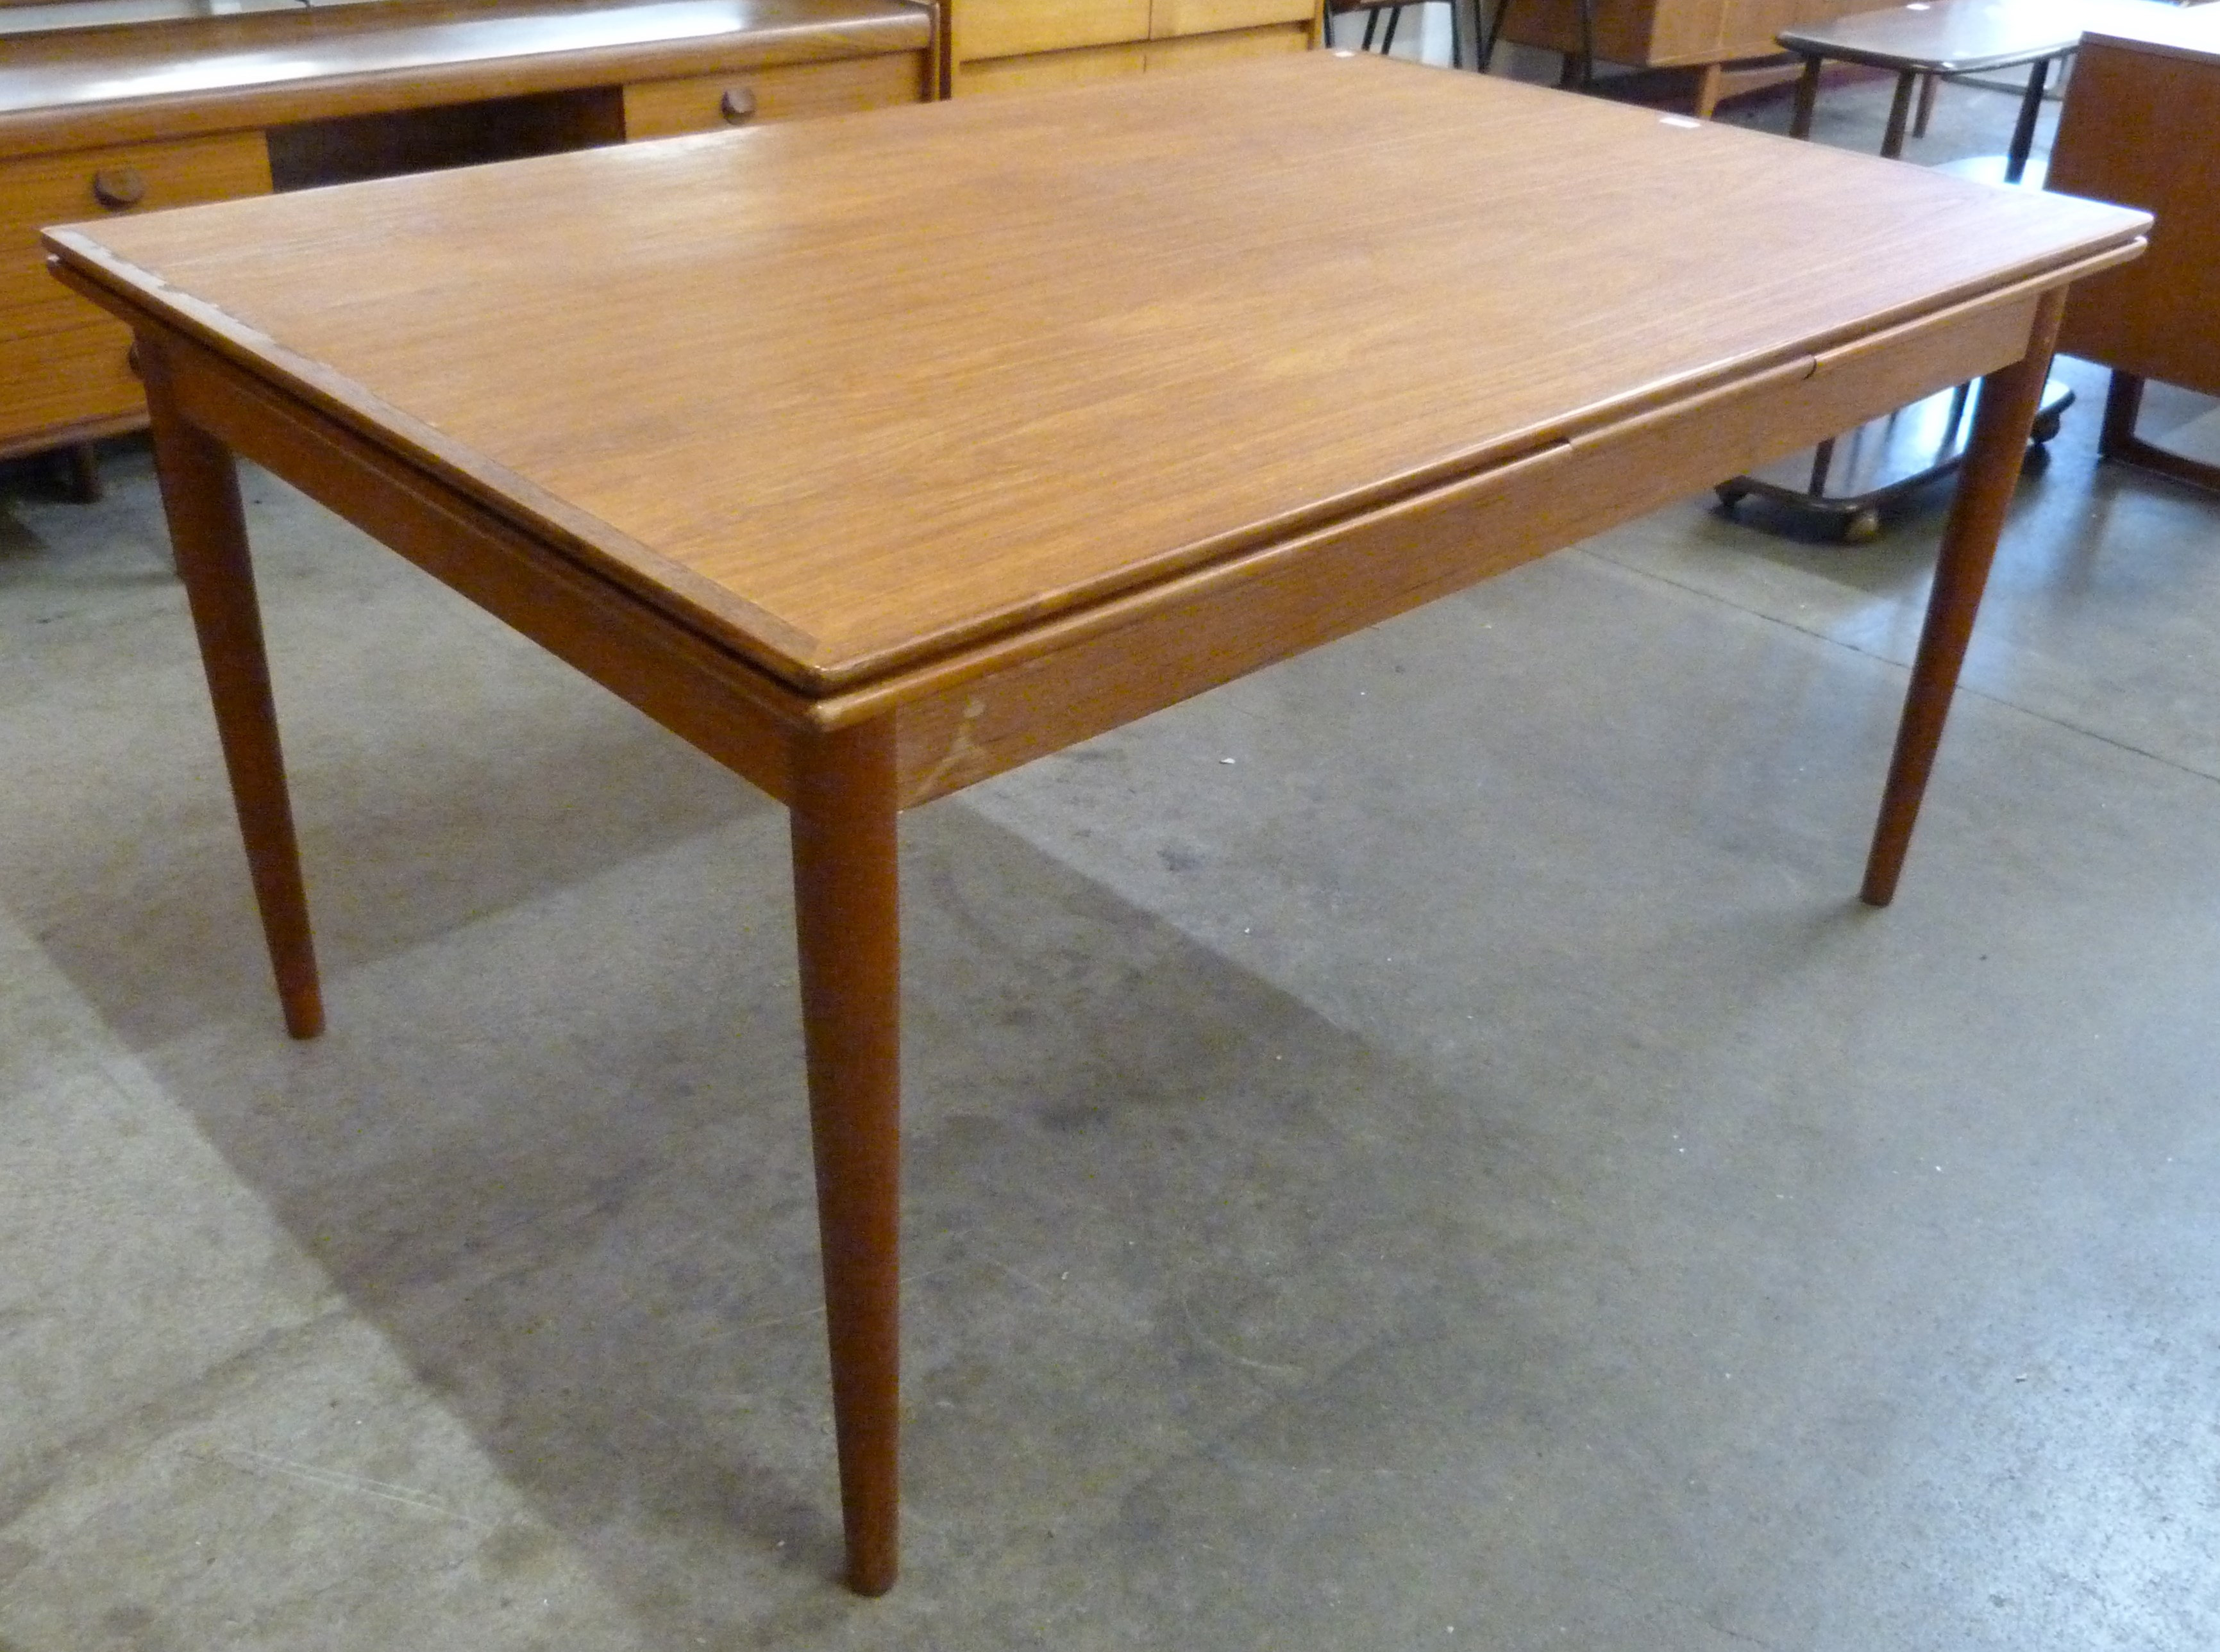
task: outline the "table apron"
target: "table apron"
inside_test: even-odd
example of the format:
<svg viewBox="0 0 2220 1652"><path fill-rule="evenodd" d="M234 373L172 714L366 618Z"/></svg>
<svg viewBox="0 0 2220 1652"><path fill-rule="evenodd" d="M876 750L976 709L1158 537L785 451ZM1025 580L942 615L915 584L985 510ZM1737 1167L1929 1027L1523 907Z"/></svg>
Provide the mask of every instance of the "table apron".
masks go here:
<svg viewBox="0 0 2220 1652"><path fill-rule="evenodd" d="M234 450L279 476L781 801L789 800L794 778L793 741L808 727L808 702L556 549L309 405L265 384L191 340L139 317L140 348L162 350L180 415Z"/></svg>
<svg viewBox="0 0 2220 1652"><path fill-rule="evenodd" d="M1113 602L1030 635L1012 658L983 658L976 672L943 666L944 682L895 708L902 807L927 801L1462 589L1754 468L1939 390L2006 366L2024 354L2040 293L2056 278L1990 296L1636 415L1469 478Z"/></svg>

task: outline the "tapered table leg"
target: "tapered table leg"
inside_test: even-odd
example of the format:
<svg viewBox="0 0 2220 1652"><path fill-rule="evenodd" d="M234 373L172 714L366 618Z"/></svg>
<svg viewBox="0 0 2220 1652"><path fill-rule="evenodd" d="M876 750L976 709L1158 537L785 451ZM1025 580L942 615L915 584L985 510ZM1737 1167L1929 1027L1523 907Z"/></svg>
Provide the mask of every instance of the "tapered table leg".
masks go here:
<svg viewBox="0 0 2220 1652"><path fill-rule="evenodd" d="M789 802L800 969L849 1586L873 1596L891 1587L897 1572L899 1397L899 948L895 763L890 719L803 741Z"/></svg>
<svg viewBox="0 0 2220 1652"><path fill-rule="evenodd" d="M315 1038L323 1028L323 1013L297 843L290 807L234 461L228 449L178 415L170 394L161 348L154 340L142 338L138 352L147 390L158 477L179 574L185 588L286 1025L296 1038Z"/></svg>
<svg viewBox="0 0 2220 1652"><path fill-rule="evenodd" d="M1946 529L1861 893L1866 903L1885 907L1893 899L2008 508L2024 464L2030 429L2045 388L2065 297L2062 288L2041 299L2024 357L1983 380L1973 432Z"/></svg>
<svg viewBox="0 0 2220 1652"><path fill-rule="evenodd" d="M1789 135L1800 140L1809 140L1815 115L1817 97L1822 78L1823 59L1816 55L1805 55L1796 89Z"/></svg>
<svg viewBox="0 0 2220 1652"><path fill-rule="evenodd" d="M1893 97L1891 109L1880 153L1885 159L1900 159L1918 76L1915 71L1905 70L1899 72Z"/></svg>

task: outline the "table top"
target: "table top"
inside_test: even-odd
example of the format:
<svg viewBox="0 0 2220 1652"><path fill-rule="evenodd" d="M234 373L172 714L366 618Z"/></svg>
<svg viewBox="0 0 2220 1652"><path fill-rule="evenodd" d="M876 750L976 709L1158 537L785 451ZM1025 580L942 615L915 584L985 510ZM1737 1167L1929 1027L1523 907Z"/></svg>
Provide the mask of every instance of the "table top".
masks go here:
<svg viewBox="0 0 2220 1652"><path fill-rule="evenodd" d="M829 694L1578 438L1582 433L2135 241L2144 217L2095 203L1986 187L1861 156L1466 73L1319 53L1056 92L920 106L196 208L51 231L47 244L79 273L152 309L806 694ZM1811 200L1830 202L1830 234L1809 233Z"/></svg>
<svg viewBox="0 0 2220 1652"><path fill-rule="evenodd" d="M613 84L645 71L663 77L877 51L922 49L931 40L930 12L901 0L446 0L442 3L314 7L11 38L0 66L0 146L91 119L115 128L119 112L144 111L159 136L284 117L284 101L306 86L342 84L375 93L381 109L444 101L442 78L479 78L498 65L504 94L558 90L574 84Z"/></svg>
<svg viewBox="0 0 2220 1652"><path fill-rule="evenodd" d="M1914 0L1913 3L1849 16L1780 32L1779 44L1794 52L1894 69L1947 73L1970 72L2015 65L2061 54L2074 48L2086 31L2119 19L2132 28L2142 15L2171 14L2177 9L2161 0Z"/></svg>

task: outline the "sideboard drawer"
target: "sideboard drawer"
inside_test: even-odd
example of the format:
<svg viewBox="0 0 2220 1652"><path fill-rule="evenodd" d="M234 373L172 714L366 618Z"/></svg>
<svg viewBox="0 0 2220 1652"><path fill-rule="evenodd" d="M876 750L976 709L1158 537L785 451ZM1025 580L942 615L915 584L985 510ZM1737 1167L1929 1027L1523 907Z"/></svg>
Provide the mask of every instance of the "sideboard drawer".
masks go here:
<svg viewBox="0 0 2220 1652"><path fill-rule="evenodd" d="M954 0L952 26L954 55L958 61L1142 41L1148 37L1151 27L1151 0Z"/></svg>
<svg viewBox="0 0 2220 1652"><path fill-rule="evenodd" d="M1301 52L1310 48L1309 24L1306 22L1175 37L1151 41L1146 47L1146 68L1151 73L1201 67L1248 57Z"/></svg>
<svg viewBox="0 0 2220 1652"><path fill-rule="evenodd" d="M16 439L45 429L84 421L130 415L141 411L143 391L129 360L132 333L120 323L97 320L63 330L20 335L0 333L0 449ZM90 305L79 305L87 315L95 314Z"/></svg>
<svg viewBox="0 0 2220 1652"><path fill-rule="evenodd" d="M1147 68L1146 47L1138 41L1100 47L983 59L956 65L954 90L961 97L988 92L1032 90L1090 83L1140 74Z"/></svg>
<svg viewBox="0 0 2220 1652"><path fill-rule="evenodd" d="M159 143L117 146L28 156L0 162L0 334L72 327L90 320L97 312L65 291L45 271L36 233L51 224L265 193L271 188L266 151L259 131Z"/></svg>
<svg viewBox="0 0 2220 1652"><path fill-rule="evenodd" d="M1314 7L1306 0L1152 0L1151 39L1162 39L1284 23L1309 23Z"/></svg>
<svg viewBox="0 0 2220 1652"><path fill-rule="evenodd" d="M782 65L685 78L629 84L623 88L625 134L632 140L720 129L725 127L861 110L922 101L927 94L927 57L923 52L898 52L819 63Z"/></svg>

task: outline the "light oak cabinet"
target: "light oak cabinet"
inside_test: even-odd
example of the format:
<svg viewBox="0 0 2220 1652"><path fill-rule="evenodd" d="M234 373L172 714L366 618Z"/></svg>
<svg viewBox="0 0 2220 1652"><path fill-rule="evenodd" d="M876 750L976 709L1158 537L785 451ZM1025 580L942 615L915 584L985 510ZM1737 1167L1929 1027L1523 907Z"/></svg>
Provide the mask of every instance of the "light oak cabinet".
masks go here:
<svg viewBox="0 0 2220 1652"><path fill-rule="evenodd" d="M0 64L0 457L74 444L144 424L145 410L127 329L64 288L47 272L37 234L45 226L395 172L920 101L934 90L932 14L903 0L713 0L685 9L615 1L607 5L394 3L9 36ZM278 52L288 57L290 77L271 78L267 62ZM190 65L191 92L174 91L181 65Z"/></svg>
<svg viewBox="0 0 2220 1652"><path fill-rule="evenodd" d="M1048 86L1194 66L1239 57L1305 50L1315 41L1319 25L1317 0L948 0L952 90L956 95Z"/></svg>

